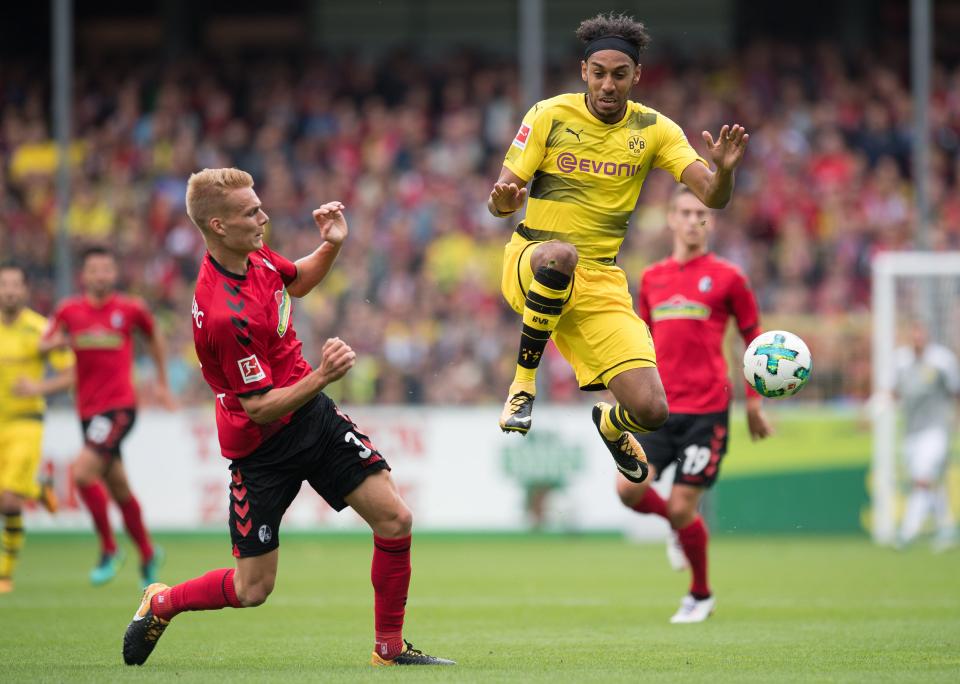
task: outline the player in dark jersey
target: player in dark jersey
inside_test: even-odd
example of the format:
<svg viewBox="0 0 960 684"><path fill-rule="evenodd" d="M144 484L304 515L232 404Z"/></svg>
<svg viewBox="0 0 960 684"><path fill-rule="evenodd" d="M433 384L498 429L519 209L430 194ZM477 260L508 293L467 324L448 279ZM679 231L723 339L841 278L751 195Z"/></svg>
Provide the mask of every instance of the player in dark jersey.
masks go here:
<svg viewBox="0 0 960 684"><path fill-rule="evenodd" d="M728 320L732 316L745 343L761 333L756 301L743 273L736 266L708 252L708 239L715 223L712 213L686 186L680 186L671 197L667 222L673 234L673 255L649 267L642 276L638 298L640 315L651 328L671 416L659 431L636 435L647 455L652 472L657 478L669 464L675 464L674 484L666 502L650 487L650 481L639 484L618 480L618 492L623 503L637 512L658 514L669 522L672 531L667 554L676 569L692 569L692 585L671 623L703 622L713 611L715 603L707 579L707 530L697 508L704 491L715 483L726 448L731 387L722 345ZM760 396L747 387L747 422L752 439L763 439L772 431L762 410Z"/></svg>
<svg viewBox="0 0 960 684"><path fill-rule="evenodd" d="M348 232L341 202L328 202L312 213L322 241L315 251L293 263L269 249L262 241L267 220L249 174L237 169L206 169L190 177L187 192L187 210L208 246L198 277L192 313L195 344L204 377L216 396L216 419L222 454L229 459L229 526L237 568L220 569L172 587L158 583L148 586L124 637L123 654L126 664L144 664L170 620L180 612L258 606L273 590L278 567L280 520L305 481L338 511L349 505L372 527L374 548L371 574L375 597L375 644L371 665L448 665L454 662L421 653L403 639L402 630L411 571L410 560L412 516L392 480L386 460L357 426L321 390L346 374L355 362L355 352L338 337L325 341L319 366L313 370L304 358L293 326L291 297L304 297L327 275Z"/></svg>
<svg viewBox="0 0 960 684"><path fill-rule="evenodd" d="M104 247L90 247L83 254L81 276L84 294L64 300L53 314L50 328L41 347L47 349L69 345L76 357L76 403L84 437L84 445L72 466L72 476L80 496L90 511L101 545L100 561L89 574L95 587L113 579L124 557L116 545L108 517L107 491L120 508L126 529L138 548L143 586L154 582L159 558L147 532L138 500L133 494L121 459L121 444L135 423L137 399L132 382L134 332L144 336L156 370L155 391L161 403L168 409L174 407L166 381L164 348L149 311L141 300L116 292L118 273L115 257Z"/></svg>

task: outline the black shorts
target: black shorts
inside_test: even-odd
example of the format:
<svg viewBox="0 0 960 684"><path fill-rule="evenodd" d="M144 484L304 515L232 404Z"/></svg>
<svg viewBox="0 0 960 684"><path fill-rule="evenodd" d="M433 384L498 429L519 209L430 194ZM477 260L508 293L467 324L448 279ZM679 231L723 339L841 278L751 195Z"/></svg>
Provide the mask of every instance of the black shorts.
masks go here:
<svg viewBox="0 0 960 684"><path fill-rule="evenodd" d="M132 428L136 419L136 408L122 408L102 412L86 419L81 419L82 430L85 444L104 458L119 458L121 444Z"/></svg>
<svg viewBox="0 0 960 684"><path fill-rule="evenodd" d="M656 432L635 434L646 453L648 462L656 468L656 479L672 462L677 464L673 483L710 488L718 477L720 465L727 449L729 411L703 414L671 414L665 424Z"/></svg>
<svg viewBox="0 0 960 684"><path fill-rule="evenodd" d="M322 393L298 410L289 424L247 456L230 462L229 524L234 556L239 558L262 555L278 548L281 519L305 481L338 512L346 506L345 498L373 473L391 469L382 456L346 414L342 413L333 401Z"/></svg>

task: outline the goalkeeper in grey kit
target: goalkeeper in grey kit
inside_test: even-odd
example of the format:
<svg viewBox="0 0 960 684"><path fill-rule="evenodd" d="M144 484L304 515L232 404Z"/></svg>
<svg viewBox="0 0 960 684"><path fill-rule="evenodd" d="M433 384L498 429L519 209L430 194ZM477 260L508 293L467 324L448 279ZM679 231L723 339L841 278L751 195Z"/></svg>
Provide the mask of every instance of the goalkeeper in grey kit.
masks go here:
<svg viewBox="0 0 960 684"><path fill-rule="evenodd" d="M933 543L936 550L942 550L956 543L956 531L946 483L950 437L956 418L956 400L960 395L960 365L955 354L946 347L930 342L927 327L915 322L910 329L910 344L897 349L895 357L896 370L895 393L904 414L904 433L902 444L906 469L911 481L911 488L899 533L898 545L907 545L919 535L929 515L933 515L937 525Z"/></svg>

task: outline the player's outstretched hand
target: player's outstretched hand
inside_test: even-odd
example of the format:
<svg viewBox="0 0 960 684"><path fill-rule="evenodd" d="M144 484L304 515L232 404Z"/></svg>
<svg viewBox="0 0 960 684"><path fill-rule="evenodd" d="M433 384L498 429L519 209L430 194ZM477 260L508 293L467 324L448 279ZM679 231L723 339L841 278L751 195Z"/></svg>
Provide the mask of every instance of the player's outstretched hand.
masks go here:
<svg viewBox="0 0 960 684"><path fill-rule="evenodd" d="M516 211L522 206L526 199L527 193L527 189L518 187L516 183L504 183L496 182L490 194L490 199L493 207L499 214L508 214Z"/></svg>
<svg viewBox="0 0 960 684"><path fill-rule="evenodd" d="M738 124L731 126L725 125L721 128L719 136L715 142L709 131L703 131L702 136L708 147L709 156L718 170L733 171L739 164L743 157L749 137L744 128Z"/></svg>
<svg viewBox="0 0 960 684"><path fill-rule="evenodd" d="M317 370L324 378L325 385L340 379L352 368L356 361L356 354L351 347L339 338L335 337L327 340L323 345L321 362Z"/></svg>
<svg viewBox="0 0 960 684"><path fill-rule="evenodd" d="M156 397L158 402L161 407L168 411L178 410L179 406L169 389L166 385L157 385L156 390Z"/></svg>
<svg viewBox="0 0 960 684"><path fill-rule="evenodd" d="M764 439L772 435L773 431L772 425L761 408L748 407L747 416L748 428L752 441Z"/></svg>
<svg viewBox="0 0 960 684"><path fill-rule="evenodd" d="M325 241L335 245L341 245L348 235L348 227L343 212L345 205L338 201L332 201L324 204L319 208L313 211L313 218L320 231L321 238Z"/></svg>

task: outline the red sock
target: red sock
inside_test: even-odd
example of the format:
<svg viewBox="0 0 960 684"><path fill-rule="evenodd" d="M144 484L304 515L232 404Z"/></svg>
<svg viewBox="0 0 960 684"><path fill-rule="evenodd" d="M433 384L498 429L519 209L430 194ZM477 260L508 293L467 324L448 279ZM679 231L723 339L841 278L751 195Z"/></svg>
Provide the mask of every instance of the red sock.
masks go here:
<svg viewBox="0 0 960 684"><path fill-rule="evenodd" d="M122 513L125 526L128 533L138 547L142 563L148 563L153 557L153 548L147 531L144 525L140 506L137 499L132 494L129 499L119 505Z"/></svg>
<svg viewBox="0 0 960 684"><path fill-rule="evenodd" d="M117 549L115 541L108 517L107 505L108 501L106 491L102 483L97 480L87 485L78 485L77 490L91 514L96 531L100 539L102 552L113 555Z"/></svg>
<svg viewBox="0 0 960 684"><path fill-rule="evenodd" d="M394 539L388 539L374 535L374 550L371 571L371 577L375 595L375 651L381 658L392 659L404 651L402 629L411 573L410 554L411 536Z"/></svg>
<svg viewBox="0 0 960 684"><path fill-rule="evenodd" d="M632 507L634 511L646 514L654 514L669 520L666 503L662 498L652 487L648 487L640 501Z"/></svg>
<svg viewBox="0 0 960 684"><path fill-rule="evenodd" d="M692 572L692 580L690 592L695 598L701 599L709 597L711 593L707 578L707 552L708 532L701 516L697 516L694 521L685 527L677 531L679 541L690 564Z"/></svg>
<svg viewBox="0 0 960 684"><path fill-rule="evenodd" d="M151 600L151 609L155 615L167 621L182 612L191 611L214 610L229 607L238 608L242 607L237 597L234 582L235 569L218 569L169 588L153 596Z"/></svg>

